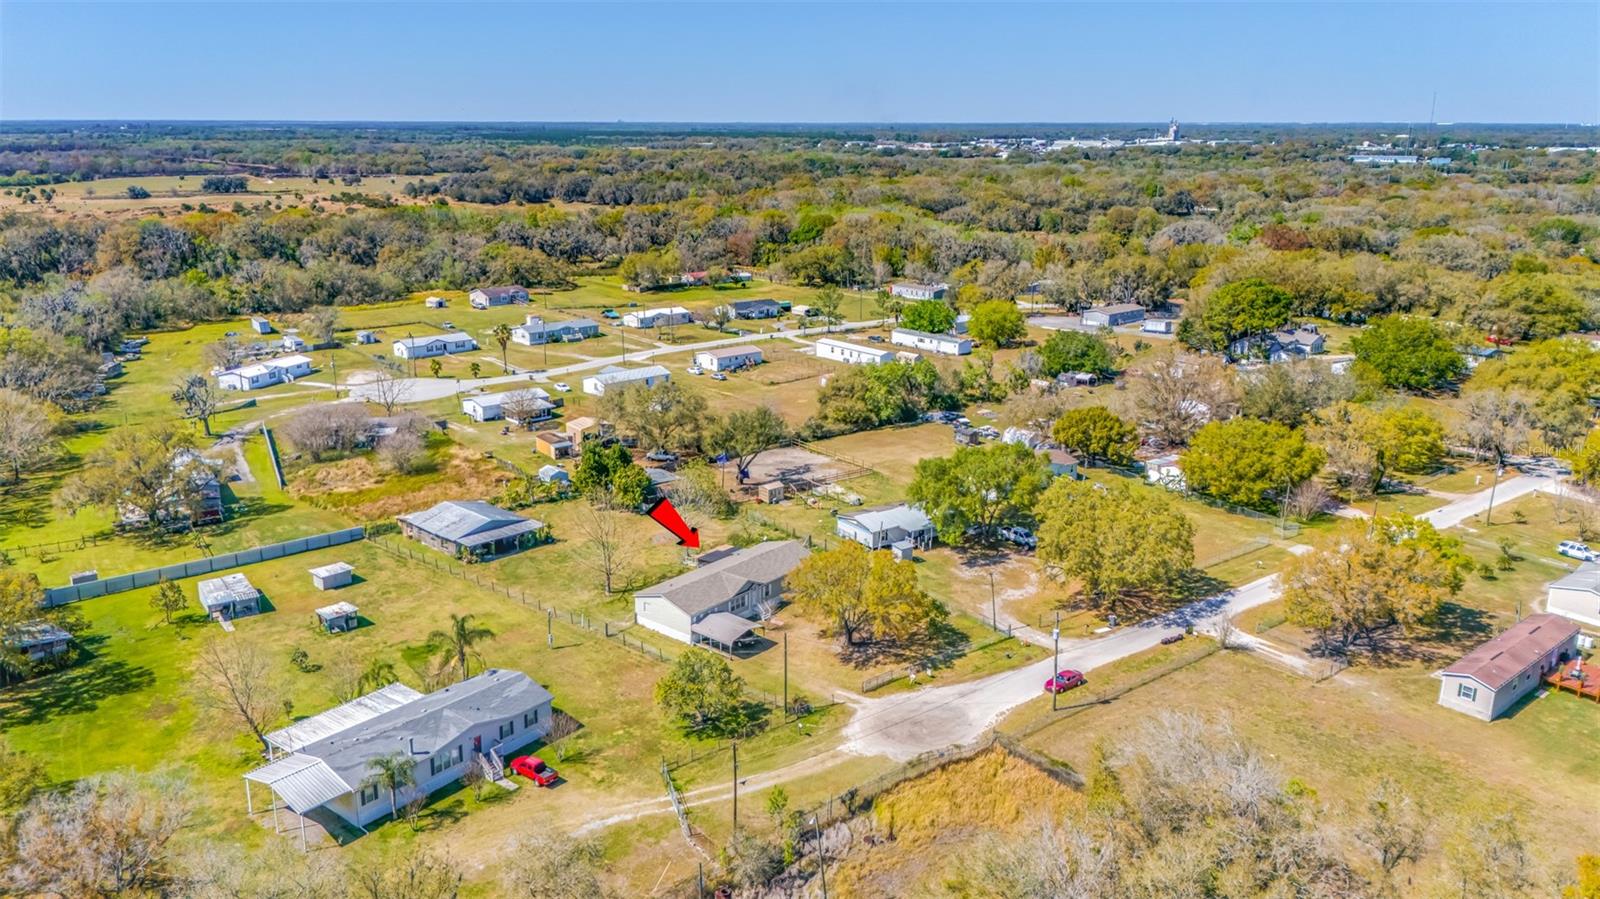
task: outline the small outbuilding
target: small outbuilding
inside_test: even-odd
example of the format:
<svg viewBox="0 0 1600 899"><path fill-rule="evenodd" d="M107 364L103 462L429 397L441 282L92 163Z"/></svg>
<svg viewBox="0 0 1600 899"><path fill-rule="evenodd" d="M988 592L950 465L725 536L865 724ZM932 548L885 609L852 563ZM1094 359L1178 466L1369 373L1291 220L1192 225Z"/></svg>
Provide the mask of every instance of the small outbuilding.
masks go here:
<svg viewBox="0 0 1600 899"><path fill-rule="evenodd" d="M552 430L536 432L533 438L534 446L536 451L552 459L560 459L570 457L573 453L573 442L569 437L561 432Z"/></svg>
<svg viewBox="0 0 1600 899"><path fill-rule="evenodd" d="M763 503L774 504L782 501L785 494L785 488L782 481L774 481L759 485L755 489L758 501Z"/></svg>
<svg viewBox="0 0 1600 899"><path fill-rule="evenodd" d="M57 657L68 651L72 640L72 634L51 621L35 620L21 624L5 636L3 643L6 647L27 657L30 662L38 662Z"/></svg>
<svg viewBox="0 0 1600 899"><path fill-rule="evenodd" d="M555 483L570 484L570 475L563 469L556 465L548 464L539 469L537 476L542 483Z"/></svg>
<svg viewBox="0 0 1600 899"><path fill-rule="evenodd" d="M274 328L266 318L262 317L252 317L250 320L252 330L259 334L268 334L273 333Z"/></svg>
<svg viewBox="0 0 1600 899"><path fill-rule="evenodd" d="M367 345L379 343L379 341L374 332L367 330L361 330L356 333L355 339L357 343Z"/></svg>
<svg viewBox="0 0 1600 899"><path fill-rule="evenodd" d="M335 589L350 585L353 580L354 567L344 562L338 562L316 568L309 570L314 587L319 590Z"/></svg>
<svg viewBox="0 0 1600 899"><path fill-rule="evenodd" d="M425 308L446 308L447 302L444 298L436 296L431 296L425 299Z"/></svg>
<svg viewBox="0 0 1600 899"><path fill-rule="evenodd" d="M331 605L316 609L315 614L321 627L328 633L337 633L355 630L359 625L359 617L357 607L351 603L342 601Z"/></svg>
<svg viewBox="0 0 1600 899"><path fill-rule="evenodd" d="M260 611L261 592L252 585L244 574L237 572L220 577L200 581L198 585L198 598L208 616L224 621L255 614Z"/></svg>

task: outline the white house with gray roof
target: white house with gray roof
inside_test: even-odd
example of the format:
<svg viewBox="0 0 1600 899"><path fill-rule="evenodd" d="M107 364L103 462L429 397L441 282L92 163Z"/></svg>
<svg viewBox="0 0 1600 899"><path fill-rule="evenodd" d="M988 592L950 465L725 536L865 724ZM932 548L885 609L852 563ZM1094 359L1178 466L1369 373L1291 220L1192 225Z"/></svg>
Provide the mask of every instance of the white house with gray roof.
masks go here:
<svg viewBox="0 0 1600 899"><path fill-rule="evenodd" d="M445 334L402 338L393 342L392 349L395 356L407 359L419 359L460 353L478 349L478 345L475 339L469 335L456 332Z"/></svg>
<svg viewBox="0 0 1600 899"><path fill-rule="evenodd" d="M1600 564L1593 562L1583 562L1571 573L1549 585L1547 595L1546 610L1593 628L1600 628Z"/></svg>
<svg viewBox="0 0 1600 899"><path fill-rule="evenodd" d="M783 580L810 552L797 540L766 542L727 554L691 571L635 593L635 619L638 624L682 642L693 644L706 643L727 649L753 628L753 619L762 603L777 600L783 593Z"/></svg>
<svg viewBox="0 0 1600 899"><path fill-rule="evenodd" d="M523 324L511 328L511 340L519 344L533 346L554 342L572 342L600 336L600 325L591 319L584 318L546 322L539 316L529 315Z"/></svg>
<svg viewBox="0 0 1600 899"><path fill-rule="evenodd" d="M275 760L246 774L247 807L253 815L256 801L250 784L264 785L273 795L274 815L280 802L301 817L324 808L361 829L419 796L425 797L459 780L467 764L485 764L497 774L510 754L543 736L549 730L553 695L522 672L494 669L426 695L396 683L267 735ZM370 780L375 759L400 756L413 764L416 784L392 797Z"/></svg>
<svg viewBox="0 0 1600 899"><path fill-rule="evenodd" d="M670 373L664 366L653 364L637 368L625 369L615 366L608 366L596 374L585 378L582 383L583 393L595 396L603 396L607 389L637 383L641 383L647 387L652 387L670 380Z"/></svg>
<svg viewBox="0 0 1600 899"><path fill-rule="evenodd" d="M727 347L715 347L697 352L693 358L694 363L708 371L732 371L761 364L763 360L762 350L752 345L738 345Z"/></svg>
<svg viewBox="0 0 1600 899"><path fill-rule="evenodd" d="M969 355L972 350L972 340L963 336L948 334L936 334L905 328L895 328L891 333L890 342L895 345L947 355Z"/></svg>
<svg viewBox="0 0 1600 899"><path fill-rule="evenodd" d="M836 520L836 535L859 543L871 550L894 548L898 545L927 548L931 546L937 534L929 517L916 507L902 503L893 505L863 509L838 516Z"/></svg>
<svg viewBox="0 0 1600 899"><path fill-rule="evenodd" d="M459 557L468 556L481 560L486 560L528 547L541 539L546 525L537 519L525 518L482 501L444 501L426 510L399 516L397 520L406 536L432 547Z"/></svg>

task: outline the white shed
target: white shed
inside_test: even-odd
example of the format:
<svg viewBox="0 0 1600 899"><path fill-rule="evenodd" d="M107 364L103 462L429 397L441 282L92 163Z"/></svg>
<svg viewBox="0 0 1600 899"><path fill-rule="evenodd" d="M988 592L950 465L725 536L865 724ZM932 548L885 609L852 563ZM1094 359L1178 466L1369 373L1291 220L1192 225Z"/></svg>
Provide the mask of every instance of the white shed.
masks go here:
<svg viewBox="0 0 1600 899"><path fill-rule="evenodd" d="M319 590L335 589L349 585L353 582L353 566L343 562L338 562L316 568L309 570L314 587Z"/></svg>
<svg viewBox="0 0 1600 899"><path fill-rule="evenodd" d="M342 601L328 606L316 609L315 614L321 627L329 633L347 632L356 629L359 625L359 617L357 607L351 603Z"/></svg>

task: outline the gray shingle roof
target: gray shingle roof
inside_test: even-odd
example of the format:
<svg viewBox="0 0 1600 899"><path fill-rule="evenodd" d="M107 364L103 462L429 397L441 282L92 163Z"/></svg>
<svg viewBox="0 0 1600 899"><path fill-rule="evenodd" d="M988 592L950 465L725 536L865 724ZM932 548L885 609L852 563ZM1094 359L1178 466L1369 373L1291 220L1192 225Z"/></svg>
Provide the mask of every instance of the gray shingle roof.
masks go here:
<svg viewBox="0 0 1600 899"><path fill-rule="evenodd" d="M810 553L798 540L765 542L739 551L697 569L637 592L639 596L660 597L691 616L731 599L752 583L769 583L787 575Z"/></svg>
<svg viewBox="0 0 1600 899"><path fill-rule="evenodd" d="M400 516L400 520L437 537L466 546L474 546L542 528L543 522L522 517L482 501L444 501L427 510Z"/></svg>
<svg viewBox="0 0 1600 899"><path fill-rule="evenodd" d="M1582 590L1600 594L1600 564L1592 562L1583 562L1574 571L1551 584L1555 588Z"/></svg>

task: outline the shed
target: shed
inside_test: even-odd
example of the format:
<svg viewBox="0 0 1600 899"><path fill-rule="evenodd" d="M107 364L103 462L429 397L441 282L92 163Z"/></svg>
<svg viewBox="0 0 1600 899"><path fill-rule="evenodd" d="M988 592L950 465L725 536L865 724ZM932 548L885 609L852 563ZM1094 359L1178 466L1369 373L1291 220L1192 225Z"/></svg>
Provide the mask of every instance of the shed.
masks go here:
<svg viewBox="0 0 1600 899"><path fill-rule="evenodd" d="M5 636L4 645L25 656L31 661L36 662L61 655L69 649L72 639L72 634L51 621L35 620L21 624Z"/></svg>
<svg viewBox="0 0 1600 899"><path fill-rule="evenodd" d="M572 456L573 442L569 437L560 431L539 431L533 435L534 450L552 459L566 458Z"/></svg>
<svg viewBox="0 0 1600 899"><path fill-rule="evenodd" d="M225 620L255 614L260 611L260 591L252 585L244 574L237 572L220 577L200 581L198 585L198 599L208 615Z"/></svg>
<svg viewBox="0 0 1600 899"><path fill-rule="evenodd" d="M428 308L445 308L447 303L444 298L436 296L431 296L425 299L425 306Z"/></svg>
<svg viewBox="0 0 1600 899"><path fill-rule="evenodd" d="M375 344L379 342L378 339L372 331L368 330L361 330L356 332L356 342L359 344Z"/></svg>
<svg viewBox="0 0 1600 899"><path fill-rule="evenodd" d="M314 587L320 590L336 589L351 584L353 580L353 566L343 562L338 562L316 568L309 570Z"/></svg>
<svg viewBox="0 0 1600 899"><path fill-rule="evenodd" d="M268 320L262 317L252 317L250 320L252 330L259 334L268 334L273 332L273 327Z"/></svg>
<svg viewBox="0 0 1600 899"><path fill-rule="evenodd" d="M769 504L781 502L785 494L784 484L780 481L774 481L759 485L755 488L758 501Z"/></svg>
<svg viewBox="0 0 1600 899"><path fill-rule="evenodd" d="M540 481L546 483L558 483L570 484L570 476L565 470L555 465L547 464L539 469L537 475Z"/></svg>
<svg viewBox="0 0 1600 899"><path fill-rule="evenodd" d="M357 607L351 603L342 601L328 606L316 609L315 614L322 628L329 633L336 633L354 630L359 626L359 619Z"/></svg>

